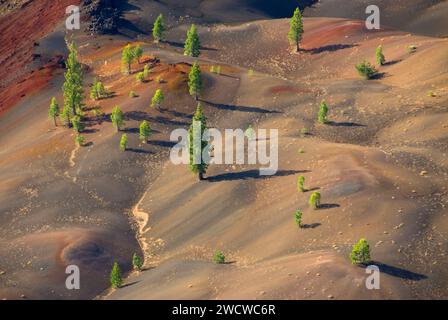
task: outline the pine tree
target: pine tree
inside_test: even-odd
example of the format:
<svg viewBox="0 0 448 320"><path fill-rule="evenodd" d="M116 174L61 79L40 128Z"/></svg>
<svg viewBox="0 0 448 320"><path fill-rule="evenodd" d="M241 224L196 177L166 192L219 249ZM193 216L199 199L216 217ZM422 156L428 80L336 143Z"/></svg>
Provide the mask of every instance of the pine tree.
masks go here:
<svg viewBox="0 0 448 320"><path fill-rule="evenodd" d="M135 58L140 65L140 58L141 58L143 54L143 50L141 46L142 45L137 45L132 49L133 61Z"/></svg>
<svg viewBox="0 0 448 320"><path fill-rule="evenodd" d="M50 107L48 113L49 118L52 118L54 122L54 125L57 126L57 124L56 119L60 112L58 103L57 102L55 97L54 96L51 100Z"/></svg>
<svg viewBox="0 0 448 320"><path fill-rule="evenodd" d="M71 123L70 119L71 111L70 107L66 106L65 105L60 115L60 118L64 125L68 127L71 126Z"/></svg>
<svg viewBox="0 0 448 320"><path fill-rule="evenodd" d="M152 99L151 103L151 107L155 107L158 109L159 109L161 105L164 100L164 96L162 91L161 89L157 89Z"/></svg>
<svg viewBox="0 0 448 320"><path fill-rule="evenodd" d="M367 80L371 79L378 74L378 70L370 63L364 60L364 61L361 62L355 65L355 67L360 75L364 77Z"/></svg>
<svg viewBox="0 0 448 320"><path fill-rule="evenodd" d="M208 147L208 142L203 140L203 135L206 129L206 118L203 113L202 108L200 104L198 104L196 111L193 117L193 122L189 129L189 141L188 139L189 147L189 164L190 170L194 173L198 174L199 181L204 179L203 175L205 174L208 167L208 164L203 157L204 150Z"/></svg>
<svg viewBox="0 0 448 320"><path fill-rule="evenodd" d="M325 101L326 100L322 100L320 104L318 115L318 121L323 124L325 124L328 122L327 117L328 111L328 107Z"/></svg>
<svg viewBox="0 0 448 320"><path fill-rule="evenodd" d="M297 180L297 187L299 192L304 192L306 191L304 185L305 181L305 177L303 176L299 176Z"/></svg>
<svg viewBox="0 0 448 320"><path fill-rule="evenodd" d="M122 66L125 74L130 74L131 72L131 66L134 59L134 51L130 44L128 44L123 48L122 55Z"/></svg>
<svg viewBox="0 0 448 320"><path fill-rule="evenodd" d="M188 83L189 87L189 91L190 95L194 97L196 101L198 101L198 97L202 89L202 80L201 71L199 66L197 62L195 62L192 67L189 74L189 79Z"/></svg>
<svg viewBox="0 0 448 320"><path fill-rule="evenodd" d="M83 76L82 67L78 60L78 56L77 49L73 43L68 46L69 51L69 55L67 59L66 64L65 81L63 87L64 104L65 112L69 111L68 117L76 115L81 113L83 105Z"/></svg>
<svg viewBox="0 0 448 320"><path fill-rule="evenodd" d="M85 128L82 122L81 121L81 117L79 115L75 115L75 116L71 118L71 123L73 128L77 133L81 133L84 129Z"/></svg>
<svg viewBox="0 0 448 320"><path fill-rule="evenodd" d="M310 197L309 202L310 207L315 208L313 209L318 209L320 207L321 195L319 192L313 192Z"/></svg>
<svg viewBox="0 0 448 320"><path fill-rule="evenodd" d="M139 133L140 139L142 142L147 142L148 138L151 136L152 132L152 130L148 121L144 120L140 125L139 129Z"/></svg>
<svg viewBox="0 0 448 320"><path fill-rule="evenodd" d="M136 80L141 83L143 83L145 78L144 73L145 72L138 72L136 75Z"/></svg>
<svg viewBox="0 0 448 320"><path fill-rule="evenodd" d="M302 220L302 212L299 210L298 209L295 213L294 218L297 225L301 228L303 227Z"/></svg>
<svg viewBox="0 0 448 320"><path fill-rule="evenodd" d="M199 57L200 53L200 45L199 34L198 36L196 25L192 24L190 29L187 32L187 38L185 42L184 51L184 55L187 55L193 57Z"/></svg>
<svg viewBox="0 0 448 320"><path fill-rule="evenodd" d="M296 9L293 16L290 21L290 29L288 35L288 39L291 46L294 46L295 51L298 52L300 51L300 44L304 30L303 29L302 15L299 8L296 8Z"/></svg>
<svg viewBox="0 0 448 320"><path fill-rule="evenodd" d="M218 250L217 250L214 255L213 258L214 263L219 264L224 264L225 262L225 257L222 251Z"/></svg>
<svg viewBox="0 0 448 320"><path fill-rule="evenodd" d="M371 261L370 252L370 247L366 239L362 238L354 245L350 254L350 257L352 264L366 264Z"/></svg>
<svg viewBox="0 0 448 320"><path fill-rule="evenodd" d="M376 60L378 65L384 65L385 61L385 57L382 51L382 45L379 45L376 50Z"/></svg>
<svg viewBox="0 0 448 320"><path fill-rule="evenodd" d="M84 136L83 136L79 134L75 137L75 141L78 145L82 147L83 145L84 147L85 140Z"/></svg>
<svg viewBox="0 0 448 320"><path fill-rule="evenodd" d="M111 114L111 120L113 125L117 130L117 132L120 131L121 126L124 124L124 117L122 112L118 106L116 106L113 110Z"/></svg>
<svg viewBox="0 0 448 320"><path fill-rule="evenodd" d="M124 134L122 134L120 141L120 150L124 152L125 150L126 152L127 146L127 136L124 132Z"/></svg>
<svg viewBox="0 0 448 320"><path fill-rule="evenodd" d="M158 43L159 41L163 40L164 37L163 36L165 29L164 23L163 16L161 13L157 18L154 24L153 30L152 34L153 33L154 42Z"/></svg>
<svg viewBox="0 0 448 320"><path fill-rule="evenodd" d="M144 78L147 78L150 72L150 68L149 64L147 64L144 66L143 73Z"/></svg>
<svg viewBox="0 0 448 320"><path fill-rule="evenodd" d="M142 258L140 256L135 253L134 252L132 259L132 264L134 269L140 271L141 271L143 264Z"/></svg>
<svg viewBox="0 0 448 320"><path fill-rule="evenodd" d="M113 266L112 270L110 274L110 281L112 288L116 289L121 287L123 280L122 282L121 271L116 261Z"/></svg>

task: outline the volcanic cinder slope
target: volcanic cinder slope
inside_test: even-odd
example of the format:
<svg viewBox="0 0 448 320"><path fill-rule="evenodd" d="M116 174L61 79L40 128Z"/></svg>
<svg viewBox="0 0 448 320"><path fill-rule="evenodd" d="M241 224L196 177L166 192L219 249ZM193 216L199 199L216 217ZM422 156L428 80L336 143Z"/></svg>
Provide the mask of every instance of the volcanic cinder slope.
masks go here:
<svg viewBox="0 0 448 320"><path fill-rule="evenodd" d="M291 54L286 38L288 20L268 18L269 7L259 6L256 16L248 14L245 23L243 10L232 16L234 10L220 11L227 19L205 20L199 29L202 45L201 63L205 86L201 100L210 127L221 129L279 129L279 171L272 177L258 176L258 165L211 165L205 181L199 182L185 165L173 165L169 160L171 130L189 127L196 103L188 96L186 78L193 59L184 56L181 48L189 22L201 23L201 13L211 4L202 1L199 7L192 0L180 9L169 2L128 1L124 15L127 20L119 35L94 36L81 32L71 35L77 44L86 73L86 92L95 77L104 82L114 96L97 102L87 100L87 147L75 147L73 131L60 127L54 128L47 116L48 102L53 95L62 103L61 88L64 69L54 67L45 87L14 102L0 118L0 271L0 298L87 298L130 299L358 299L447 298L447 220L448 48L447 39L412 34L389 28L379 31L366 31L363 21L323 17L305 18L305 34L300 54ZM368 238L374 262L381 270L381 290L366 290L364 268L351 265L348 257L352 244L362 237ZM128 42L144 46L144 60L152 65L150 81L138 84L133 76L122 76L120 68L121 49ZM108 291L108 277L113 261L118 261L124 272L130 271L130 258L135 251L145 257L145 271L130 274L123 289ZM99 106L108 115L116 104L124 110L130 151L119 152L119 137L107 116L99 120L90 111ZM173 11L165 43L153 44L144 17L155 16L154 5L167 14ZM374 62L375 48L382 43L387 62L377 79L368 81L359 77L353 65L364 59ZM81 291L65 290L65 267L71 263L81 266ZM155 132L147 145L138 140L138 123L146 118ZM318 104L324 98L330 107L329 125L316 123ZM156 88L162 88L167 98L161 111L148 107ZM310 210L306 203L312 189L321 191L323 204L320 210ZM53 47L61 42L61 25L39 41ZM215 265L211 258L216 249L223 251L229 264ZM298 229L292 216L298 208L304 212L305 229ZM298 175L304 175L309 192L297 193L296 182ZM222 65L221 75L209 73L210 66ZM410 45L418 46L412 55L405 49ZM134 90L139 97L129 98L129 91ZM144 67L136 62L134 72ZM153 80L161 76L162 84Z"/></svg>

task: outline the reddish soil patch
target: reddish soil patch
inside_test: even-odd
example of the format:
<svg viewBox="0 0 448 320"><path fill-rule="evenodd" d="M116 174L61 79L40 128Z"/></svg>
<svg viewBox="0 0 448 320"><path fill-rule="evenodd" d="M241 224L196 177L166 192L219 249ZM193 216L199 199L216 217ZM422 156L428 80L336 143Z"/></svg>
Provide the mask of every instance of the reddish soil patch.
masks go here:
<svg viewBox="0 0 448 320"><path fill-rule="evenodd" d="M29 75L27 68L26 68L33 59L33 48L36 41L52 31L56 24L64 18L66 7L73 4L79 4L81 0L64 0L58 1L44 0L30 2L18 10L14 11L0 19L0 43L2 44L0 48L0 97L4 97L5 91L11 91L15 95L19 96L23 94L15 91L17 84ZM2 100L0 107L0 113L11 106L19 100L17 99L11 99L7 102ZM37 83L31 87L37 89L42 83L41 77L36 78Z"/></svg>

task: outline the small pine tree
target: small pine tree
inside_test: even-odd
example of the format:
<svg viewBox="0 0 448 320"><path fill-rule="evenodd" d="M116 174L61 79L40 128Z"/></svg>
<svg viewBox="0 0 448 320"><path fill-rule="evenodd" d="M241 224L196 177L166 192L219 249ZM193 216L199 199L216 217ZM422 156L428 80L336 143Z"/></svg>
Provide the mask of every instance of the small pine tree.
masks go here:
<svg viewBox="0 0 448 320"><path fill-rule="evenodd" d="M163 36L165 29L164 23L163 16L161 13L157 18L154 24L154 26L152 32L154 40L154 42L158 43L159 41L163 40L164 37Z"/></svg>
<svg viewBox="0 0 448 320"><path fill-rule="evenodd" d="M121 287L123 280L122 282L121 272L117 262L115 262L111 271L110 276L110 281L112 288L116 289Z"/></svg>
<svg viewBox="0 0 448 320"><path fill-rule="evenodd" d="M144 73L145 72L138 72L136 75L136 80L141 83L143 83L145 78Z"/></svg>
<svg viewBox="0 0 448 320"><path fill-rule="evenodd" d="M113 126L117 129L117 132L120 131L121 126L124 124L124 116L122 112L118 106L116 106L113 110L111 116L110 115Z"/></svg>
<svg viewBox="0 0 448 320"><path fill-rule="evenodd" d="M294 218L296 223L298 227L302 228L303 227L302 220L302 212L299 210L298 209L295 213Z"/></svg>
<svg viewBox="0 0 448 320"><path fill-rule="evenodd" d="M382 45L379 45L376 50L376 58L377 64L381 66L384 65L385 61L385 57L382 50Z"/></svg>
<svg viewBox="0 0 448 320"><path fill-rule="evenodd" d="M141 271L143 264L142 258L138 255L135 253L134 252L132 259L132 263L134 270L136 270Z"/></svg>
<svg viewBox="0 0 448 320"><path fill-rule="evenodd" d="M77 115L71 118L71 123L73 128L77 133L81 133L84 129L85 128L82 122L81 121L81 117Z"/></svg>
<svg viewBox="0 0 448 320"><path fill-rule="evenodd" d="M122 134L122 136L120 140L120 149L122 152L126 151L127 147L127 136L124 132L124 134Z"/></svg>
<svg viewBox="0 0 448 320"><path fill-rule="evenodd" d="M302 15L299 8L296 8L296 9L292 18L291 17L290 25L290 29L288 34L288 38L290 45L295 47L294 48L295 52L299 52L300 50L300 44L304 30L303 29Z"/></svg>
<svg viewBox="0 0 448 320"><path fill-rule="evenodd" d="M132 49L133 61L135 58L140 65L140 60L143 54L143 50L141 46L142 45L137 45Z"/></svg>
<svg viewBox="0 0 448 320"><path fill-rule="evenodd" d="M90 92L90 98L93 100L97 100L101 97L100 96L98 89L98 83L96 79L95 79Z"/></svg>
<svg viewBox="0 0 448 320"><path fill-rule="evenodd" d="M161 89L157 89L152 99L151 103L151 107L155 107L158 109L160 109L160 107L165 98Z"/></svg>
<svg viewBox="0 0 448 320"><path fill-rule="evenodd" d="M366 264L370 262L371 261L370 252L370 248L368 243L366 239L362 238L354 245L350 254L350 259L353 265L354 264Z"/></svg>
<svg viewBox="0 0 448 320"><path fill-rule="evenodd" d="M97 85L97 89L99 96L100 99L109 97L110 94L108 90L107 90L102 82L98 82Z"/></svg>
<svg viewBox="0 0 448 320"><path fill-rule="evenodd" d="M363 61L359 63L355 66L359 74L363 77L368 80L373 78L378 72L375 68L374 66L373 66L368 62L364 60L365 61Z"/></svg>
<svg viewBox="0 0 448 320"><path fill-rule="evenodd" d="M151 136L152 132L152 130L148 121L146 120L144 120L140 125L139 129L139 133L140 139L142 142L147 142L148 138Z"/></svg>
<svg viewBox="0 0 448 320"><path fill-rule="evenodd" d="M328 122L327 117L328 111L328 107L325 101L326 100L322 100L320 104L318 115L318 121L323 124L325 124Z"/></svg>
<svg viewBox="0 0 448 320"><path fill-rule="evenodd" d="M187 38L185 42L184 51L184 55L187 55L193 57L199 57L200 53L200 44L199 35L198 35L196 26L193 23L191 27L188 31L187 34Z"/></svg>
<svg viewBox="0 0 448 320"><path fill-rule="evenodd" d="M51 101L48 113L49 118L53 119L54 125L57 126L56 118L58 117L60 112L58 103L57 102L55 97L54 96L51 100Z"/></svg>
<svg viewBox="0 0 448 320"><path fill-rule="evenodd" d="M70 125L69 118L77 114L81 113L83 105L84 92L83 87L83 77L82 66L78 59L78 53L75 45L72 43L68 45L69 55L66 61L66 65L65 80L63 86L64 108L64 117L67 121L66 120L66 124Z"/></svg>
<svg viewBox="0 0 448 320"><path fill-rule="evenodd" d="M84 136L83 136L79 134L75 137L75 141L78 145L82 147L83 145L84 147L85 140Z"/></svg>
<svg viewBox="0 0 448 320"><path fill-rule="evenodd" d="M315 208L313 209L318 209L320 207L321 199L321 194L318 192L313 192L310 197L309 202L310 207Z"/></svg>
<svg viewBox="0 0 448 320"><path fill-rule="evenodd" d="M204 152L208 145L207 141L202 140L204 132L207 129L206 124L206 118L203 113L202 108L199 103L193 117L193 122L189 129L189 137L188 141L189 145L189 164L190 170L194 173L198 174L198 178L200 181L204 179L203 175L205 174L208 167L208 164L202 156ZM194 137L200 137L200 141L195 141ZM195 132L195 129L201 131L199 132ZM199 159L201 162L197 163Z"/></svg>
<svg viewBox="0 0 448 320"><path fill-rule="evenodd" d="M148 77L150 72L150 68L149 64L147 64L144 66L143 73L144 78L147 78Z"/></svg>
<svg viewBox="0 0 448 320"><path fill-rule="evenodd" d="M222 251L218 250L217 250L214 255L213 258L213 262L217 264L224 264L225 262L225 257Z"/></svg>
<svg viewBox="0 0 448 320"><path fill-rule="evenodd" d="M188 83L189 87L189 91L190 95L194 97L196 101L198 101L200 92L201 92L202 88L202 77L200 68L198 63L196 62L195 62L192 67L189 74L189 79Z"/></svg>
<svg viewBox="0 0 448 320"><path fill-rule="evenodd" d="M134 59L134 51L130 44L128 44L123 48L122 55L122 67L125 74L130 74L131 72L131 66Z"/></svg>
<svg viewBox="0 0 448 320"><path fill-rule="evenodd" d="M137 96L137 95L135 91L131 90L129 93L129 97L132 98L138 97Z"/></svg>
<svg viewBox="0 0 448 320"><path fill-rule="evenodd" d="M71 115L71 111L69 107L65 105L60 115L60 118L64 125L64 126L69 127L71 126L70 115Z"/></svg>
<svg viewBox="0 0 448 320"><path fill-rule="evenodd" d="M306 190L304 186L305 181L305 177L303 176L299 176L297 180L297 187L299 192L305 192Z"/></svg>

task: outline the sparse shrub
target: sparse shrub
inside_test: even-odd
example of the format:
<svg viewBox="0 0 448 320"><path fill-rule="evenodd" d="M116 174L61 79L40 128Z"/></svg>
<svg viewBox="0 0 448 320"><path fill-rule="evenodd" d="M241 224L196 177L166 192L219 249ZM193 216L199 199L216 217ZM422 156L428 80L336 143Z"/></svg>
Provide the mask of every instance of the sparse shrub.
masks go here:
<svg viewBox="0 0 448 320"><path fill-rule="evenodd" d="M134 47L132 51L133 58L136 59L139 64L140 64L140 58L141 58L143 54L143 50L141 46L142 45L138 45Z"/></svg>
<svg viewBox="0 0 448 320"><path fill-rule="evenodd" d="M368 80L368 79L372 79L378 72L373 65L364 60L365 61L363 61L359 63L355 66L359 74Z"/></svg>
<svg viewBox="0 0 448 320"><path fill-rule="evenodd" d="M378 65L384 65L385 61L385 57L382 51L382 45L381 45L377 47L376 52L376 60Z"/></svg>
<svg viewBox="0 0 448 320"><path fill-rule="evenodd" d="M102 82L100 82L95 79L90 92L90 98L93 100L98 100L103 98L107 98L109 96L109 92L107 91Z"/></svg>
<svg viewBox="0 0 448 320"><path fill-rule="evenodd" d="M147 64L144 66L143 73L144 78L147 78L148 77L150 72L150 68L149 64Z"/></svg>
<svg viewBox="0 0 448 320"><path fill-rule="evenodd" d="M220 75L221 73L221 66L217 66L215 72L216 70L216 74Z"/></svg>
<svg viewBox="0 0 448 320"><path fill-rule="evenodd" d="M300 132L301 137L304 137L308 135L309 134L309 130L305 127L301 129Z"/></svg>
<svg viewBox="0 0 448 320"><path fill-rule="evenodd" d="M223 251L217 250L214 255L213 258L214 263L219 264L224 264L225 262L225 257L223 253L221 252Z"/></svg>
<svg viewBox="0 0 448 320"><path fill-rule="evenodd" d="M128 143L127 136L124 132L124 134L122 134L122 136L120 140L120 149L122 152L126 151L127 147L127 141Z"/></svg>
<svg viewBox="0 0 448 320"><path fill-rule="evenodd" d="M253 69L249 69L248 72L248 76L251 77L254 75L254 70Z"/></svg>
<svg viewBox="0 0 448 320"><path fill-rule="evenodd" d="M160 75L155 78L156 83L160 84L163 83L163 80L161 76Z"/></svg>
<svg viewBox="0 0 448 320"><path fill-rule="evenodd" d="M152 99L151 103L151 107L155 107L158 109L159 109L161 105L164 100L164 95L161 89L157 89Z"/></svg>
<svg viewBox="0 0 448 320"><path fill-rule="evenodd" d="M120 131L121 126L124 124L124 116L122 112L118 106L116 106L113 110L111 116L110 115L113 126L117 129L117 132Z"/></svg>
<svg viewBox="0 0 448 320"><path fill-rule="evenodd" d="M250 140L254 139L255 135L255 131L252 126L253 125L249 125L247 129L246 128L244 135L245 133L246 138Z"/></svg>
<svg viewBox="0 0 448 320"><path fill-rule="evenodd" d="M144 72L138 72L136 75L136 80L141 83L143 83L145 79L144 74Z"/></svg>
<svg viewBox="0 0 448 320"><path fill-rule="evenodd" d="M196 26L193 23L190 28L187 32L187 38L185 42L184 51L184 55L187 55L193 57L199 57L200 53L200 44L199 35L198 35Z"/></svg>
<svg viewBox="0 0 448 320"><path fill-rule="evenodd" d="M141 257L135 253L134 252L132 259L132 263L134 270L142 271L141 270L143 265L143 261Z"/></svg>
<svg viewBox="0 0 448 320"><path fill-rule="evenodd" d="M57 126L56 118L59 116L60 111L59 106L57 102L55 97L54 96L51 100L50 107L48 113L49 118L53 119L54 125Z"/></svg>
<svg viewBox="0 0 448 320"><path fill-rule="evenodd" d="M147 142L148 139L151 135L152 131L148 121L146 120L144 120L141 124L139 128L139 132L140 140L143 142Z"/></svg>
<svg viewBox="0 0 448 320"><path fill-rule="evenodd" d="M306 190L304 186L305 181L305 177L303 176L299 176L297 180L297 187L299 192L305 192Z"/></svg>
<svg viewBox="0 0 448 320"><path fill-rule="evenodd" d="M121 287L123 280L122 282L121 271L116 261L113 266L112 270L110 274L110 281L112 288L116 289Z"/></svg>
<svg viewBox="0 0 448 320"><path fill-rule="evenodd" d="M131 65L134 59L134 51L130 44L129 44L125 46L122 52L122 64L123 72L126 74L130 74L131 72Z"/></svg>
<svg viewBox="0 0 448 320"><path fill-rule="evenodd" d="M427 96L430 97L435 97L436 96L434 92L431 90L427 92Z"/></svg>
<svg viewBox="0 0 448 320"><path fill-rule="evenodd" d="M76 134L75 140L76 144L77 144L82 147L82 145L83 147L85 143L85 139L84 136L83 136L79 134L77 136Z"/></svg>
<svg viewBox="0 0 448 320"><path fill-rule="evenodd" d="M102 120L103 119L105 115L104 111L100 108L95 108L97 109L93 109L92 112L93 116L98 120Z"/></svg>
<svg viewBox="0 0 448 320"><path fill-rule="evenodd" d="M295 220L295 224L296 223L298 227L302 228L303 227L302 220L302 212L299 210L298 209L295 213L294 218Z"/></svg>
<svg viewBox="0 0 448 320"><path fill-rule="evenodd" d="M305 150L303 148L299 148L298 153L301 154L305 153Z"/></svg>
<svg viewBox="0 0 448 320"><path fill-rule="evenodd" d="M210 72L212 73L216 73L216 67L215 66L211 66L210 68Z"/></svg>
<svg viewBox="0 0 448 320"><path fill-rule="evenodd" d="M130 98L134 98L138 96L137 95L136 92L132 90L132 91L129 92L129 96Z"/></svg>
<svg viewBox="0 0 448 320"><path fill-rule="evenodd" d="M350 259L353 265L354 264L366 264L371 261L370 254L370 248L368 243L366 239L362 238L354 245L350 254Z"/></svg>
<svg viewBox="0 0 448 320"><path fill-rule="evenodd" d="M85 127L81 121L81 117L77 115L71 118L71 120L72 126L75 131L79 133L83 131Z"/></svg>
<svg viewBox="0 0 448 320"><path fill-rule="evenodd" d="M417 47L416 45L409 45L407 48L407 52L410 54L414 53L415 51L416 53Z"/></svg>
<svg viewBox="0 0 448 320"><path fill-rule="evenodd" d="M328 111L328 107L325 101L326 100L322 100L320 104L318 115L318 120L321 124L325 124L328 123L327 117Z"/></svg>
<svg viewBox="0 0 448 320"><path fill-rule="evenodd" d="M318 192L313 192L310 197L309 202L310 207L312 207L314 209L318 209L320 207L321 201L321 194Z"/></svg>

